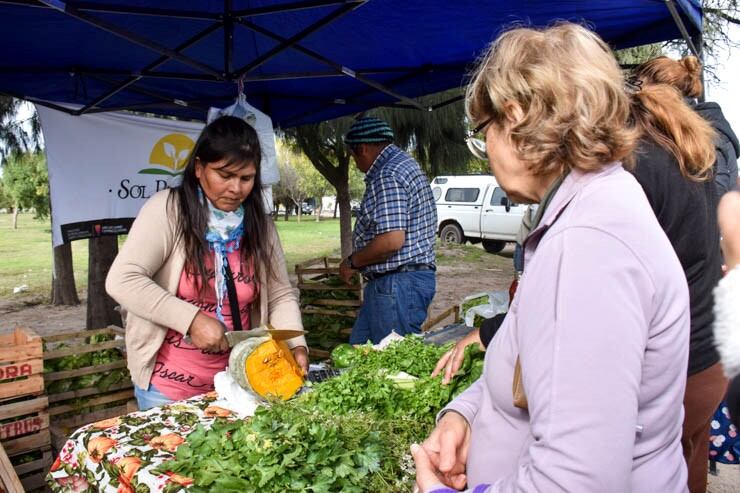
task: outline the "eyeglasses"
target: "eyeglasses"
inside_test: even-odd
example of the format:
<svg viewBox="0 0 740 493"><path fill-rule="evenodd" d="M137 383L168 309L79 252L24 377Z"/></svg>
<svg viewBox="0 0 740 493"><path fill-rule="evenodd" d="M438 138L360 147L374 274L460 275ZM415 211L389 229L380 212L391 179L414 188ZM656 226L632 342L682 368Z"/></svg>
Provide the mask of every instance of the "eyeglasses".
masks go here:
<svg viewBox="0 0 740 493"><path fill-rule="evenodd" d="M476 127L469 131L468 132L465 139L468 149L476 158L487 161L488 157L486 151L486 144L484 140L473 137L484 129L488 125L492 122L493 118L492 117L487 119Z"/></svg>

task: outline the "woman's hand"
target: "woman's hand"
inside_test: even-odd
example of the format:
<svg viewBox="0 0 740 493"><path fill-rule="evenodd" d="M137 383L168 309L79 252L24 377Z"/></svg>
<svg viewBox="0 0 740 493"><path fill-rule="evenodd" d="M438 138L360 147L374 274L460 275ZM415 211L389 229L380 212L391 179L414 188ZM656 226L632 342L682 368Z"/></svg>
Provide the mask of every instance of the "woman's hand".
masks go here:
<svg viewBox="0 0 740 493"><path fill-rule="evenodd" d="M429 456L423 447L417 444L411 444L411 452L415 463L416 477L416 487L414 491L425 493L441 483L444 484L444 478L439 475Z"/></svg>
<svg viewBox="0 0 740 493"><path fill-rule="evenodd" d="M728 270L731 270L740 263L740 192L729 192L724 195L720 202L718 211L719 223L722 236L722 246Z"/></svg>
<svg viewBox="0 0 740 493"><path fill-rule="evenodd" d="M304 375L307 375L309 370L309 361L307 348L304 346L298 346L292 349L293 356L297 364L303 369Z"/></svg>
<svg viewBox="0 0 740 493"><path fill-rule="evenodd" d="M199 311L188 329L188 333L193 345L202 350L212 353L227 351L229 350L229 345L225 337L225 329L222 323L217 319L210 317Z"/></svg>
<svg viewBox="0 0 740 493"><path fill-rule="evenodd" d="M432 373L431 377L436 377L444 368L444 376L442 382L444 385L448 384L459 369L463 361L465 348L469 345L477 343L482 351L485 351L485 347L482 344L480 337L480 329L476 328L456 343L454 347L444 354L437 363Z"/></svg>
<svg viewBox="0 0 740 493"><path fill-rule="evenodd" d="M467 481L465 472L470 439L470 426L464 417L456 412L452 411L446 413L429 436L422 445L424 454L417 452L414 456L417 468L421 466L422 476L417 476L417 484L422 492L435 484L430 481L440 482L448 486L459 490L464 488ZM430 472L437 478L433 478Z"/></svg>

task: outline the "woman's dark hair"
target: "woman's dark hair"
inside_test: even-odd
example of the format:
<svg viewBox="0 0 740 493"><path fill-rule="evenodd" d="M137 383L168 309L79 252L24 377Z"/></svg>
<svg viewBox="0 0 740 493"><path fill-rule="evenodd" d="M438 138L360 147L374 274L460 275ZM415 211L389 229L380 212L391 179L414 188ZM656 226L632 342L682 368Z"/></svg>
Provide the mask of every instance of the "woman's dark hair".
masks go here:
<svg viewBox="0 0 740 493"><path fill-rule="evenodd" d="M259 269L264 268L268 277L273 275L270 259L273 246L268 239L268 230L272 226L264 208L260 175L261 150L256 130L243 120L235 117L225 116L215 120L204 128L198 139L185 167L182 184L173 189L168 198L168 207L177 216L176 238L182 241L185 249L187 275L195 275L197 288L202 294L208 282L200 282L207 278L204 260L210 253L205 237L209 216L207 204L202 199L199 181L195 174L196 160L200 160L201 165L208 166L216 162L225 161L225 166L240 168L254 163L256 170L252 191L244 202L243 235L240 246L241 262L250 261L253 266L255 279L259 279Z"/></svg>

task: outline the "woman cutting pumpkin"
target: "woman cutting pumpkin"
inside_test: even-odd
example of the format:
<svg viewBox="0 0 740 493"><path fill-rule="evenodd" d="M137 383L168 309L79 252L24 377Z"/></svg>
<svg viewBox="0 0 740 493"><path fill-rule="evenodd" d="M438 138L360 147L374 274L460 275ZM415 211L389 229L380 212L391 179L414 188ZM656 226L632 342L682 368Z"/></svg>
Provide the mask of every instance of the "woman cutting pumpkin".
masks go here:
<svg viewBox="0 0 740 493"><path fill-rule="evenodd" d="M296 292L289 282L282 248L274 226L264 210L260 177L261 151L256 131L240 118L221 117L204 128L188 160L181 186L157 193L142 208L107 277L106 289L127 311L126 340L128 361L139 409L147 409L213 390L213 376L228 366L229 346L224 336L225 330L247 330L268 322L281 329L303 329ZM286 341L297 363L306 371L308 360L305 338L297 337Z"/></svg>

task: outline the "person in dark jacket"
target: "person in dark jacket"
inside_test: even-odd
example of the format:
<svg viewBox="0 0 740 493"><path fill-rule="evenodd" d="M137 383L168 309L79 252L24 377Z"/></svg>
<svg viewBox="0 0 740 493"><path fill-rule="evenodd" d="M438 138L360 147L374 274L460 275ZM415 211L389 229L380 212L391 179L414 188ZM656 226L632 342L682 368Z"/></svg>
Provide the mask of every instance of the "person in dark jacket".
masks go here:
<svg viewBox="0 0 740 493"><path fill-rule="evenodd" d="M722 262L717 214L717 187L713 180L715 160L714 132L709 123L693 111L674 87L642 78L643 66L635 70L637 81L632 87L632 120L642 135L642 141L635 154L634 176L643 188L658 221L675 250L686 276L689 288L691 326L688 374L684 403L685 412L681 442L689 473L688 484L691 493L706 492L707 482L710 426L713 415L725 395L727 383L714 342L713 329L714 320L712 291L722 276Z"/></svg>
<svg viewBox="0 0 740 493"><path fill-rule="evenodd" d="M719 105L714 102L697 102L703 91L701 79L701 66L697 58L693 56L687 56L678 61L663 56L655 58L644 63L635 70L636 77L648 83L657 83L670 85L679 91L693 109L715 129L716 133L715 143L716 159L713 167L714 179L719 198L738 184L738 156L740 156L740 143L737 136L724 116Z"/></svg>
<svg viewBox="0 0 740 493"><path fill-rule="evenodd" d="M720 197L738 184L738 156L740 156L740 143L737 136L724 116L719 105L714 102L705 102L703 103L696 103L692 105L696 112L711 124L718 134L715 142L716 154L716 162L714 168L715 175L714 182Z"/></svg>

